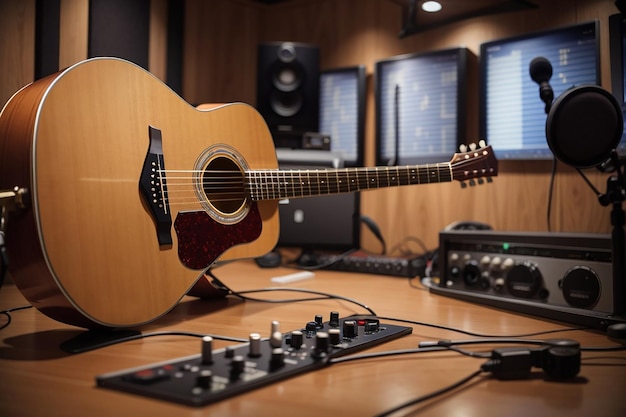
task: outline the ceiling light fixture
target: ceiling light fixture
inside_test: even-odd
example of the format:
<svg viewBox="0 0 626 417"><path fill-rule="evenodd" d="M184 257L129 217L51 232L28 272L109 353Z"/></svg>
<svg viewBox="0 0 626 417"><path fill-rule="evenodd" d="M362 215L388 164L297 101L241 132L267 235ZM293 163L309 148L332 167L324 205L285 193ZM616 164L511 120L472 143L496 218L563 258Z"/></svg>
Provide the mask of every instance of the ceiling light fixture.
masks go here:
<svg viewBox="0 0 626 417"><path fill-rule="evenodd" d="M422 4L421 8L426 12L432 13L433 12L437 12L441 10L442 9L442 5L437 1L427 1Z"/></svg>

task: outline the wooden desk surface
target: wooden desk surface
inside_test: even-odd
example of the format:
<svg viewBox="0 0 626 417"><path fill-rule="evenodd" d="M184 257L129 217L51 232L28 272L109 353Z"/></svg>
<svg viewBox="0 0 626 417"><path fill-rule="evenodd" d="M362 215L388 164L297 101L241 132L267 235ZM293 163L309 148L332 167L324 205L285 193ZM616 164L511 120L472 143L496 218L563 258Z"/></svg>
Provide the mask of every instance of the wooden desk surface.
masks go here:
<svg viewBox="0 0 626 417"><path fill-rule="evenodd" d="M207 406L195 408L100 388L94 383L96 375L199 353L200 342L196 337L166 336L142 339L75 355L66 354L59 347L60 343L80 333L80 329L51 320L34 309L11 312L12 323L0 333L0 415L5 416L166 416L319 416L323 415L372 416L412 399L451 384L477 370L484 361L450 352L441 352L380 358L339 364L289 379ZM457 390L394 415L481 416L626 416L626 351L616 352L583 352L581 373L574 381L562 382L547 381L539 369L526 380L501 381L484 374ZM570 327L566 324L550 322L430 294L415 279L412 286L407 279L326 271L318 271L315 278L288 285L292 287L324 291L352 298L368 305L380 316L394 317L444 325L487 334L508 335ZM330 311L338 311L343 316L367 313L364 309L347 301L325 300L276 304L231 299L203 301L187 297L172 311L141 331L172 330L209 333L244 338L254 331L268 336L271 320L279 320L283 331L299 329L317 314L323 314L326 321ZM287 269L260 269L252 261L240 261L216 269L214 274L235 291L271 287L270 277L293 272ZM457 333L424 326L414 326L412 334L372 349L381 351L416 347L419 341L472 338ZM571 331L540 337L577 339L584 346L615 346L604 334L593 331ZM0 310L27 305L15 286L9 284L0 289ZM275 299L306 297L303 293L255 293L258 298ZM226 346L228 342L216 341L216 347ZM481 346L478 350L489 351L490 347Z"/></svg>

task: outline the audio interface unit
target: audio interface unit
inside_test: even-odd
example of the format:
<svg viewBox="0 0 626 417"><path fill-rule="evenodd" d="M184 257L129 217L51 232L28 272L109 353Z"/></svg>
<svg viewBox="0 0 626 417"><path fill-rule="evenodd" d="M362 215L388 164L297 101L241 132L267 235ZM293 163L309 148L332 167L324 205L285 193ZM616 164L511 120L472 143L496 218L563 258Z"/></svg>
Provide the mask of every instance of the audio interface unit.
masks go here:
<svg viewBox="0 0 626 417"><path fill-rule="evenodd" d="M626 277L613 277L611 235L595 234L477 231L441 231L440 235L439 258L439 277L430 289L434 293L546 318L578 324L604 330L610 324L626 322L624 284Z"/></svg>
<svg viewBox="0 0 626 417"><path fill-rule="evenodd" d="M322 269L348 272L378 274L406 278L411 278L424 274L425 266L425 262L422 256L400 256L396 257L381 255L374 255L368 254L362 251L357 251L336 261L332 260L337 257L333 255L319 255L317 261L320 264L329 264Z"/></svg>

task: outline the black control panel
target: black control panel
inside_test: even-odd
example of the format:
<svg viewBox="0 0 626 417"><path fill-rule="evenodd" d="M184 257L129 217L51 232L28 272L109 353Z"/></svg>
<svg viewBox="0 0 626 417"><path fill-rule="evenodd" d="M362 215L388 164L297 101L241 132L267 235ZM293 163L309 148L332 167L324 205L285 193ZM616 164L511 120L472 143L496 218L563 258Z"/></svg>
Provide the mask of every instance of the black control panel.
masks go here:
<svg viewBox="0 0 626 417"><path fill-rule="evenodd" d="M438 282L430 291L437 293L526 313L603 329L610 324L624 320L620 313L624 306L624 294L615 293L614 288L623 288L620 282L615 283L612 270L612 247L609 235L589 234L479 231L442 231L440 235L439 273Z"/></svg>
<svg viewBox="0 0 626 417"><path fill-rule="evenodd" d="M402 257L395 257L379 255L373 255L358 251L332 263L334 256L330 255L320 255L317 260L318 264L331 263L323 269L347 272L364 273L393 276L407 278L411 278L424 275L426 264L422 256Z"/></svg>
<svg viewBox="0 0 626 417"><path fill-rule="evenodd" d="M200 354L98 376L96 380L98 386L195 406L204 405L254 389L261 386L326 366L330 358L338 357L401 337L412 332L411 327L383 324L375 316L352 316L340 319L338 312L331 312L328 322L320 315L300 329L282 334L279 322L272 322L267 337L257 333L250 334L249 343L213 350L213 340L209 337L202 338Z"/></svg>

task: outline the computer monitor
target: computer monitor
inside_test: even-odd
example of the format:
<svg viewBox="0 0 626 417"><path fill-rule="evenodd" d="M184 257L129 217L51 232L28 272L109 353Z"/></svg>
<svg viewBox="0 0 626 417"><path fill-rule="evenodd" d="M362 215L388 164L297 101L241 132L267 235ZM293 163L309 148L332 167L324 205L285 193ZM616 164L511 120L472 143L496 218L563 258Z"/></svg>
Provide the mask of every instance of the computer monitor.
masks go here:
<svg viewBox="0 0 626 417"><path fill-rule="evenodd" d="M467 70L468 50L463 47L429 52L401 55L375 62L376 165L399 165L432 163L448 161L457 150L459 145L465 141L466 127L466 112Z"/></svg>
<svg viewBox="0 0 626 417"><path fill-rule="evenodd" d="M622 14L616 14L609 17L610 60L612 92L615 97L622 108L622 114L626 120L626 25L626 20ZM626 157L626 121L624 127L625 132L623 134L617 150L621 158Z"/></svg>
<svg viewBox="0 0 626 417"><path fill-rule="evenodd" d="M360 204L359 193L343 193L281 200L279 204L279 217L280 229L278 247L294 247L301 248L303 252L328 251L342 251L359 248L360 244ZM310 170L334 168L343 168L343 163L340 152L317 150L277 149L278 162L281 170Z"/></svg>
<svg viewBox="0 0 626 417"><path fill-rule="evenodd" d="M600 84L599 35L599 21L593 21L576 25L483 43L480 47L480 64L479 68L480 84L480 134L493 148L499 160L512 159L528 160L533 159L552 159L553 155L546 141L546 120L545 105L539 97L539 85L530 78L529 65L534 58L541 56L549 60L553 69L553 74L549 82L554 92L555 99L569 88L589 84Z"/></svg>
<svg viewBox="0 0 626 417"><path fill-rule="evenodd" d="M330 150L341 154L346 167L364 166L364 137L366 74L364 65L325 70L320 73L320 91L319 132L330 136Z"/></svg>

